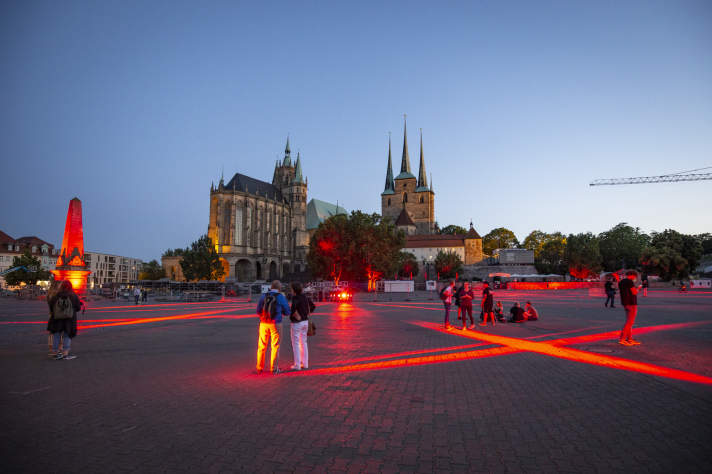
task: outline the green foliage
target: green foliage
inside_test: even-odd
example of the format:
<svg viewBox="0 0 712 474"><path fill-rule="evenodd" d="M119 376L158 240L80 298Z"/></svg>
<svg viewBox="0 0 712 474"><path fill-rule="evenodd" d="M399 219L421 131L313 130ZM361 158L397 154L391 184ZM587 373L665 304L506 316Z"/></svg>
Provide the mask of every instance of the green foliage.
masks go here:
<svg viewBox="0 0 712 474"><path fill-rule="evenodd" d="M640 260L642 251L648 244L650 240L649 236L641 232L639 228L634 228L624 223L620 223L608 231L604 232L599 235L599 247L602 259L604 270L609 271L615 271L624 268L628 268L637 267Z"/></svg>
<svg viewBox="0 0 712 474"><path fill-rule="evenodd" d="M589 232L573 235L569 235L566 241L565 259L568 266L568 270L570 274L577 278L583 279L597 276L600 272L602 268L598 237Z"/></svg>
<svg viewBox="0 0 712 474"><path fill-rule="evenodd" d="M466 229L460 226L454 225L449 225L440 230L439 234L456 235L463 235L467 233Z"/></svg>
<svg viewBox="0 0 712 474"><path fill-rule="evenodd" d="M685 278L699 265L704 247L697 237L683 234L669 229L661 233L654 233L649 246L644 249L641 255L641 262L646 272L658 275L665 280L676 278Z"/></svg>
<svg viewBox="0 0 712 474"><path fill-rule="evenodd" d="M397 272L400 278L410 278L411 274L414 277L418 275L419 269L419 265L415 256L415 255L409 252L401 251L399 254L398 268Z"/></svg>
<svg viewBox="0 0 712 474"><path fill-rule="evenodd" d="M389 219L383 219L377 214L366 214L359 211L353 211L350 216L339 214L331 217L320 224L311 240L307 257L310 270L314 276L337 281L344 279L361 281L365 280L374 281L384 275L393 275L398 267L400 250L404 247L405 239L403 232L397 231Z"/></svg>
<svg viewBox="0 0 712 474"><path fill-rule="evenodd" d="M560 233L558 232L553 234L549 234L547 239L543 244L539 255L539 259L535 259L535 265L538 272L549 274L566 274L568 270L568 265L566 261L566 253L567 239Z"/></svg>
<svg viewBox="0 0 712 474"><path fill-rule="evenodd" d="M708 233L701 234L695 235L695 239L701 244L702 248L702 255L708 255L712 254L712 234Z"/></svg>
<svg viewBox="0 0 712 474"><path fill-rule="evenodd" d="M502 227L500 228L495 228L483 237L483 252L488 255L492 255L496 249L515 248L519 247L519 242L515 235L511 230Z"/></svg>
<svg viewBox="0 0 712 474"><path fill-rule="evenodd" d="M183 251L183 258L180 264L184 275L187 281L204 280L219 280L224 274L224 268L210 238L206 235L203 235L188 248Z"/></svg>
<svg viewBox="0 0 712 474"><path fill-rule="evenodd" d="M23 283L30 285L36 284L37 280L49 280L50 276L50 272L41 268L41 260L32 256L30 250L25 250L23 255L13 258L13 262L10 268L23 266L28 270L22 269L9 273L4 276L5 280L8 285L13 286Z"/></svg>
<svg viewBox="0 0 712 474"><path fill-rule="evenodd" d="M463 263L458 254L454 252L446 252L440 251L437 255L434 261L435 268L441 279L454 278L457 273L461 271Z"/></svg>
<svg viewBox="0 0 712 474"><path fill-rule="evenodd" d="M187 249L175 248L177 249L172 249L168 248L162 255L162 257L183 256Z"/></svg>
<svg viewBox="0 0 712 474"><path fill-rule="evenodd" d="M147 263L143 264L142 270L139 274L139 280L159 280L166 277L165 271L158 261L154 259Z"/></svg>
<svg viewBox="0 0 712 474"><path fill-rule="evenodd" d="M535 259L538 259L545 241L548 240L548 236L551 235L539 230L534 230L525 238L522 244L523 248L534 251L534 255Z"/></svg>

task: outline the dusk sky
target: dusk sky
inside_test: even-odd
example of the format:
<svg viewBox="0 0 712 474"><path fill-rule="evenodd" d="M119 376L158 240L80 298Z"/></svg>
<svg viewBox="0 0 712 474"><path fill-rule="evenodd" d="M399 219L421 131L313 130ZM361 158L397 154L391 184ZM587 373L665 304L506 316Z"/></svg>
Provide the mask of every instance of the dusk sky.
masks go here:
<svg viewBox="0 0 712 474"><path fill-rule="evenodd" d="M513 230L521 241L533 229L568 233L605 231L621 221L648 231L672 228L685 233L712 232L712 181L602 187L588 186L596 178L650 176L712 166L712 1L645 1L477 2L133 2L11 1L0 4L0 116L2 171L0 229L15 238L32 234L60 246L69 199L77 196L83 201L85 249L151 260L168 248L184 247L208 230L210 184L224 171L227 182L236 171L268 182L289 133L293 153L300 151L311 197L370 212L379 212L386 171L388 132L392 132L395 175L399 170L403 136L403 114L407 112L411 167L418 170L418 129L423 128L426 168L433 176L438 224L467 226L471 218L481 235L502 226Z"/></svg>

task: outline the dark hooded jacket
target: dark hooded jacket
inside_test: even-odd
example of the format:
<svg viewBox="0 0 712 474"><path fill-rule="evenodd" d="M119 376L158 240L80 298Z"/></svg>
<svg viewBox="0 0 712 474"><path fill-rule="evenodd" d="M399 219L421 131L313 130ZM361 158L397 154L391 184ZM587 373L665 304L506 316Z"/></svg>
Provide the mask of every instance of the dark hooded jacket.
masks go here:
<svg viewBox="0 0 712 474"><path fill-rule="evenodd" d="M62 290L48 300L51 316L48 322L47 330L52 333L66 332L70 338L74 338L77 333L77 313L81 308L81 303L77 295L72 291L68 291ZM70 319L54 319L53 314L53 308L56 301L62 297L69 297L73 307L74 311L73 317Z"/></svg>

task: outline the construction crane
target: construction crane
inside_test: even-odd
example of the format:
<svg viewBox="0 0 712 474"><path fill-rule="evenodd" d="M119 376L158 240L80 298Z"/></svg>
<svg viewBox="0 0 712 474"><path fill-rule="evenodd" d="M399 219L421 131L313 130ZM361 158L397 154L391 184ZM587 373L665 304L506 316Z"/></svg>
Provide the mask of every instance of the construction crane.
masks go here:
<svg viewBox="0 0 712 474"><path fill-rule="evenodd" d="M637 177L625 178L600 179L592 181L589 186L612 185L637 184L672 182L689 181L712 180L712 173L695 173L693 172L712 169L712 166L677 173L657 176Z"/></svg>

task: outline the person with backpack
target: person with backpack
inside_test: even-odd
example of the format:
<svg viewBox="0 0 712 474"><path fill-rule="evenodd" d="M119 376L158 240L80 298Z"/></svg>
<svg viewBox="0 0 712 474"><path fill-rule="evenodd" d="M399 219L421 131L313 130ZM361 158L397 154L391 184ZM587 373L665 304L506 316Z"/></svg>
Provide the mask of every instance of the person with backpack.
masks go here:
<svg viewBox="0 0 712 474"><path fill-rule="evenodd" d="M454 294L455 280L450 280L448 285L444 286L440 291L440 298L443 302L445 310L444 319L444 329L450 329L449 319L449 315L452 302L452 298Z"/></svg>
<svg viewBox="0 0 712 474"><path fill-rule="evenodd" d="M82 308L82 304L73 289L70 281L62 281L58 292L51 297L48 301L51 311L51 316L48 322L47 329L52 334L53 338L52 342L56 360L71 360L77 357L70 354L71 341L77 335L77 312ZM62 341L63 350L59 350L60 341Z"/></svg>
<svg viewBox="0 0 712 474"><path fill-rule="evenodd" d="M280 292L282 283L278 280L274 280L269 291L261 296L257 306L257 313L260 318L258 340L257 361L256 372L259 376L263 371L265 362L265 355L267 344L271 342L270 372L275 375L279 374L278 360L280 341L280 329L283 315L290 316L290 307L284 295Z"/></svg>
<svg viewBox="0 0 712 474"><path fill-rule="evenodd" d="M293 290L290 318L291 324L291 337L294 361L291 370L295 370L308 369L309 363L308 354L307 335L310 323L309 318L310 313L314 311L315 306L311 299L304 295L302 284L298 282L294 282L291 286Z"/></svg>
<svg viewBox="0 0 712 474"><path fill-rule="evenodd" d="M457 316L458 320L462 319L462 309L460 305L460 297L462 293L464 290L464 284L463 284L455 290L453 297L454 303L457 308L458 308L458 312Z"/></svg>

